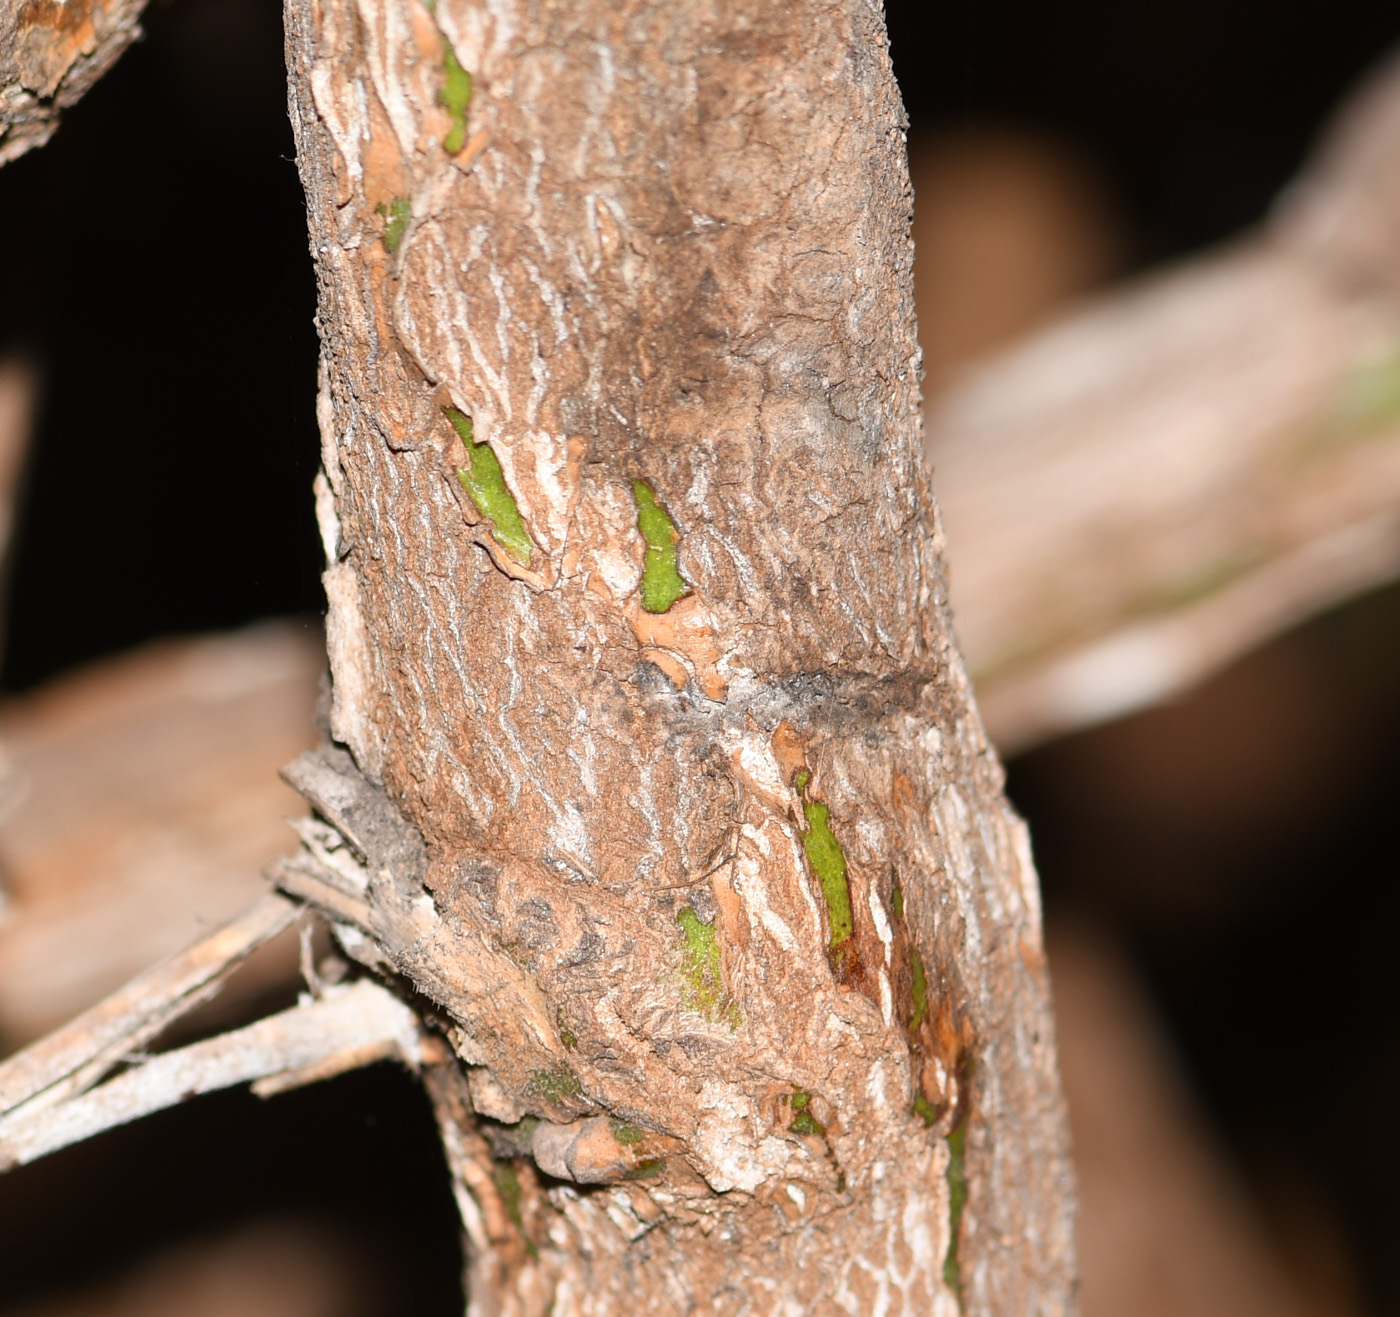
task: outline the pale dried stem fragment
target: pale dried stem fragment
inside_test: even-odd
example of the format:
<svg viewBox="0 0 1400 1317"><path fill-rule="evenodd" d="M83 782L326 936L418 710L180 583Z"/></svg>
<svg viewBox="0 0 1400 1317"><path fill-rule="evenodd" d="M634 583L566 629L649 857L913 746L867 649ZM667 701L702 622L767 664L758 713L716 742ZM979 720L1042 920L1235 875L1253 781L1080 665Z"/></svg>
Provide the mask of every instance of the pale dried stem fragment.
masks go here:
<svg viewBox="0 0 1400 1317"><path fill-rule="evenodd" d="M149 1059L92 1090L39 1109L23 1108L0 1121L0 1169L25 1164L87 1138L205 1093L251 1081L262 1081L256 1090L265 1096L391 1056L415 1067L419 1058L419 1027L413 1011L376 982L365 980L329 989L322 1000L312 1000L243 1028Z"/></svg>
<svg viewBox="0 0 1400 1317"><path fill-rule="evenodd" d="M173 1022L216 994L226 976L244 957L291 925L301 908L280 895L269 894L246 912L195 945L141 975L68 1024L0 1064L0 1116L7 1121L68 1100L97 1082L107 1071L147 1043Z"/></svg>

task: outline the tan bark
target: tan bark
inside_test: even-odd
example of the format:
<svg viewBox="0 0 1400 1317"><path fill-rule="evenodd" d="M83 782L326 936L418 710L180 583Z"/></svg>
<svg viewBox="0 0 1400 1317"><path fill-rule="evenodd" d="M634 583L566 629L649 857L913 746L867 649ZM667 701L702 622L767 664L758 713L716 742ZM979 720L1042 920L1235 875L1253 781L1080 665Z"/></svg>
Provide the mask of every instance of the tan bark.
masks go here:
<svg viewBox="0 0 1400 1317"><path fill-rule="evenodd" d="M648 4L293 0L287 14L293 112L320 283L325 473L318 498L327 550L333 737L348 747L303 759L289 774L326 820L279 879L332 913L351 952L403 974L443 1010L475 1110L444 1098L473 1245L471 1303L477 1312L946 1312L1029 1314L1071 1309L1071 1196L1032 865L950 639L936 517L921 471L903 122L878 13L861 2ZM686 597L654 614L640 600L644 554L634 482L644 482L676 527ZM468 499L455 473L486 458L462 445L445 407L496 457L530 540ZM454 59L476 80L468 112L453 118ZM951 1206L964 1183L949 1153L966 1139L966 1212Z"/></svg>
<svg viewBox="0 0 1400 1317"><path fill-rule="evenodd" d="M0 165L48 142L57 128L61 111L76 103L140 34L139 21L146 0L0 0Z"/></svg>

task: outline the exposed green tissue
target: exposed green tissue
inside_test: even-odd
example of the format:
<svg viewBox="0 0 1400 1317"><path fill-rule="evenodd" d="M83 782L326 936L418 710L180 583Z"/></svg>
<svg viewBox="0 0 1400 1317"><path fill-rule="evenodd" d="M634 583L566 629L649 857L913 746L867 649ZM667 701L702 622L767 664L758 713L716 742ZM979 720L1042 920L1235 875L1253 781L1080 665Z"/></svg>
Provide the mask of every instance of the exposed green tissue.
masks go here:
<svg viewBox="0 0 1400 1317"><path fill-rule="evenodd" d="M523 1219L521 1208L522 1189L516 1170L509 1161L497 1164L494 1170L493 1178L507 1213L514 1224L523 1231Z"/></svg>
<svg viewBox="0 0 1400 1317"><path fill-rule="evenodd" d="M663 613L688 592L688 588L678 569L678 534L667 512L657 503L653 491L644 481L634 481L634 495L638 508L638 527L647 545L641 585L642 606L648 612Z"/></svg>
<svg viewBox="0 0 1400 1317"><path fill-rule="evenodd" d="M492 1177L508 1216L524 1237L525 1248L529 1256L534 1258L538 1257L538 1250L525 1231L522 1210L522 1187L515 1167L508 1161L497 1164Z"/></svg>
<svg viewBox="0 0 1400 1317"><path fill-rule="evenodd" d="M411 202L406 198L396 198L388 203L380 203L376 208L376 212L386 217L386 222L383 237L384 246L390 254L395 254L402 243L411 215Z"/></svg>
<svg viewBox="0 0 1400 1317"><path fill-rule="evenodd" d="M664 1172L664 1161L660 1158L650 1158L639 1161L636 1165L624 1172L623 1178L627 1180L639 1180L657 1177Z"/></svg>
<svg viewBox="0 0 1400 1317"><path fill-rule="evenodd" d="M450 45L444 42L444 84L439 94L439 99L452 120L452 126L442 143L444 150L451 155L457 154L464 147L466 134L466 117L473 90L472 76L462 67Z"/></svg>
<svg viewBox="0 0 1400 1317"><path fill-rule="evenodd" d="M742 1015L737 1005L723 987L721 952L714 926L703 922L692 907L684 907L676 914L684 939L684 970L686 986L683 998L686 1006L716 1021L724 1021L735 1029L742 1021Z"/></svg>
<svg viewBox="0 0 1400 1317"><path fill-rule="evenodd" d="M963 1305L963 1293L958 1249L961 1222L968 1195L968 1187L965 1164L966 1125L961 1125L948 1135L949 1160L945 1175L949 1190L949 1210L950 1242L943 1266L943 1280L956 1296L961 1309Z"/></svg>
<svg viewBox="0 0 1400 1317"><path fill-rule="evenodd" d="M562 1068L552 1069L541 1069L530 1072L530 1090L549 1101L557 1103L564 1099L579 1096L582 1091L582 1086L578 1078L571 1072Z"/></svg>
<svg viewBox="0 0 1400 1317"><path fill-rule="evenodd" d="M789 1127L791 1131L800 1135L811 1135L826 1137L826 1128L811 1111L812 1094L806 1090L798 1089L791 1096L790 1100L794 1115Z"/></svg>
<svg viewBox="0 0 1400 1317"><path fill-rule="evenodd" d="M843 849L829 827L829 807L822 802L809 800L802 805L809 829L802 838L808 860L820 883L828 907L830 935L829 946L833 951L853 936L853 916L847 878L847 866Z"/></svg>
<svg viewBox="0 0 1400 1317"><path fill-rule="evenodd" d="M908 1026L910 1033L917 1033L928 1013L927 980L924 964L917 950L910 948L912 977L911 994L914 1006L914 1011Z"/></svg>
<svg viewBox="0 0 1400 1317"><path fill-rule="evenodd" d="M516 500L507 486L499 460L488 444L474 442L472 420L454 407L443 409L462 441L469 455L470 467L456 471L458 479L478 510L490 522L496 543L514 559L528 568L535 547L522 519Z"/></svg>

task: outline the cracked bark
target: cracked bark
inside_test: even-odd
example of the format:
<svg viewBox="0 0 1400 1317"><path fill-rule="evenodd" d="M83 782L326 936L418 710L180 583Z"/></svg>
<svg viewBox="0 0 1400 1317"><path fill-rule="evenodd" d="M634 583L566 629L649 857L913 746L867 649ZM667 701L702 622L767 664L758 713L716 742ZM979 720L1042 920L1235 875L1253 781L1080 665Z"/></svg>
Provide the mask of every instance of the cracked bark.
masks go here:
<svg viewBox="0 0 1400 1317"><path fill-rule="evenodd" d="M860 0L547 6L500 0L288 0L287 31L292 110L320 288L323 462L317 502L328 558L331 747L288 772L321 814L277 879L333 917L347 950L433 999L466 1078L433 1080L470 1245L470 1304L477 1313L774 1312L1064 1313L1072 1309L1071 1190L1033 867L950 636L940 528L921 468L903 123L879 12ZM648 544L638 526L639 481L672 522L686 594L662 613L641 605ZM529 538L499 530L456 473L474 466L488 444ZM464 119L454 61L475 81Z"/></svg>

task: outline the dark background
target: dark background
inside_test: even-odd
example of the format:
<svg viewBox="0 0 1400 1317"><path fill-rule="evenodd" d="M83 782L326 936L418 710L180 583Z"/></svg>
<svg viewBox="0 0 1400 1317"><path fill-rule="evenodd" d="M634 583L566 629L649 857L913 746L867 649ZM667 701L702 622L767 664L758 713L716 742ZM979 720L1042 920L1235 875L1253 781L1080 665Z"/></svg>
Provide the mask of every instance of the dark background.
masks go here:
<svg viewBox="0 0 1400 1317"><path fill-rule="evenodd" d="M317 614L322 606L310 487L316 464L314 284L285 109L279 11L266 0L156 0L143 42L71 113L51 145L0 170L0 351L20 347L42 366L46 388L11 565L1 685L17 693L74 664L165 634L231 627L271 614ZM1184 701L1027 755L1012 765L1011 793L1032 822L1051 923L1069 913L1095 920L1135 953L1203 1103L1286 1245L1288 1226L1276 1203L1310 1197L1332 1211L1373 1313L1400 1313L1397 1096L1400 1091L1400 972L1394 794L1400 779L1400 596L1386 591L1307 626ZM1120 208L1135 269L1221 240L1263 215L1339 97L1400 35L1400 10L1369 0L1283 6L1258 0L899 0L889 6L893 53L915 131L973 121L1027 126L1059 136L1094 163ZM382 1068L264 1105L242 1094L208 1099L0 1181L0 1307L64 1275L75 1282L109 1273L146 1242L214 1229L232 1213L292 1209L359 1219L393 1244L368 1258L378 1312L459 1313L452 1214L425 1109L411 1082ZM359 1141L365 1170L347 1181L341 1151Z"/></svg>

